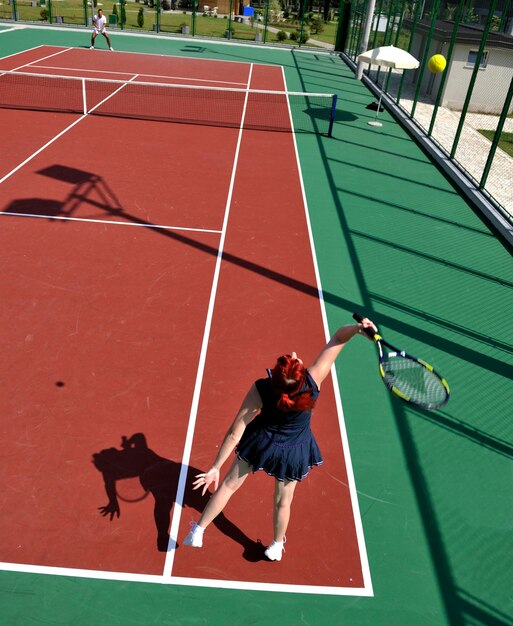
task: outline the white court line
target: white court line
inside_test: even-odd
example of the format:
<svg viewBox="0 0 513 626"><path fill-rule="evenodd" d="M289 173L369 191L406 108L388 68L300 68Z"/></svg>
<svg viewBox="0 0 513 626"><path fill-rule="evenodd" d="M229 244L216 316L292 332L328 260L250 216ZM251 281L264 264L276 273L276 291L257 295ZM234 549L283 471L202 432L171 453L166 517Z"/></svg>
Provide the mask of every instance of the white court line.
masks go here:
<svg viewBox="0 0 513 626"><path fill-rule="evenodd" d="M25 26L12 26L12 27L5 29L4 29L0 31L0 35L14 30L21 30L25 28Z"/></svg>
<svg viewBox="0 0 513 626"><path fill-rule="evenodd" d="M238 85L246 88L246 83L241 82L227 81L207 79L193 78L181 76L157 75L153 74L144 74L140 73L138 77L161 78L176 80L183 80L187 81L215 83L230 85ZM133 72L110 71L108 70L87 69L71 67L48 66L44 65L37 65L36 68L72 71L76 71L106 74L123 75L133 75Z"/></svg>
<svg viewBox="0 0 513 626"><path fill-rule="evenodd" d="M3 177L0 180L0 184L1 184L34 158L63 135L76 125L85 119L88 115L88 113L82 115L62 131L55 136L21 163ZM127 84L138 77L134 74L133 78L128 81L100 102L89 111L93 111L117 93Z"/></svg>
<svg viewBox="0 0 513 626"><path fill-rule="evenodd" d="M112 225L117 225L130 226L168 230L179 231L188 231L206 233L222 234L221 230L197 228L171 225L137 223L126 221L121 221L87 218L81 218L65 216L48 216L39 214L21 213L3 211L0 212L0 216L8 216L21 217L58 220L97 223Z"/></svg>
<svg viewBox="0 0 513 626"><path fill-rule="evenodd" d="M169 54L128 51L122 50L116 50L116 54L126 54L155 57L156 56L168 58L200 60L205 63L223 63L249 65L250 61L242 61L211 59L184 55ZM200 47L212 44L216 45L241 46L248 48L254 47L261 50L261 44L239 43L235 40L228 41L197 38L193 39L166 37L167 40L172 42L181 41L185 45L190 45L194 47ZM135 32L129 32L125 31L111 32L117 37L149 38L155 41L155 35ZM25 29L40 29L48 31L49 26L40 26L33 24L26 24ZM69 27L59 27L52 25L51 31L71 32ZM279 47L270 46L268 50L283 52L290 52L297 49L292 50ZM73 27L76 32L90 33L90 27ZM258 66L275 67L275 64L259 62ZM109 53L109 49L97 49L96 53ZM318 53L322 53L324 49L318 49ZM87 51L78 46L76 49L81 49L85 52ZM166 40L163 35L161 40Z"/></svg>
<svg viewBox="0 0 513 626"><path fill-rule="evenodd" d="M232 198L245 117L249 91L246 91L243 109L229 187L227 197L223 222L210 296L199 360L188 425L182 458L179 479L171 523L170 536L163 573L164 578L171 576L176 550L178 533L183 505L185 487L200 398L211 327L218 284ZM250 84L253 67L251 63L246 90Z"/></svg>
<svg viewBox="0 0 513 626"><path fill-rule="evenodd" d="M352 507L364 583L364 587L368 592L368 596L373 596L372 583L361 517L359 509L357 491L351 459L348 439L335 364L331 368L332 381L341 437ZM330 333L320 275L308 207L295 133L291 132L293 141L307 225L309 236L321 312L326 340L330 340ZM281 66L285 92L287 89L286 80L283 66ZM289 114L292 128L293 130L293 119L289 106Z"/></svg>
<svg viewBox="0 0 513 626"><path fill-rule="evenodd" d="M242 122L237 146L216 264L195 386L177 493L171 526L169 551L167 555L162 576L66 568L5 563L0 563L0 570L43 574L126 581L232 589L329 595L364 597L373 596L370 576L364 572L364 588L259 583L195 578L171 577L177 536L183 504L186 477L192 446L192 441L199 402L199 398L206 359L206 355L216 293L231 201L242 134ZM306 213L320 300L321 310L326 336L329 336L324 303L307 208L296 143L294 138L294 143ZM350 464L346 466L353 496L354 481ZM85 114L46 145L51 143L70 128L86 117ZM333 370L335 398L339 397L335 374ZM243 117L244 118L248 96L246 95ZM359 515L355 520L358 532ZM250 78L253 68L251 64L250 69ZM346 460L350 459L348 450ZM47 147L43 146L38 153Z"/></svg>
<svg viewBox="0 0 513 626"><path fill-rule="evenodd" d="M67 51L73 49L71 48L64 48L64 49L46 56L39 59L37 59L29 63L26 63L20 66L9 71L15 72L25 67L28 67L36 63L61 54Z"/></svg>
<svg viewBox="0 0 513 626"><path fill-rule="evenodd" d="M172 577L166 578L159 575L125 573L47 566L37 566L25 564L0 563L0 571L6 571L26 573L98 579L103 580L188 586L243 590L252 591L285 592L307 594L367 597L371 595L367 589L362 588L283 584L265 583L180 577Z"/></svg>
<svg viewBox="0 0 513 626"><path fill-rule="evenodd" d="M0 57L0 60L2 60L15 56L19 55L23 53L38 49L39 48L46 47L46 45L44 44L40 44L40 45L29 48L7 55Z"/></svg>

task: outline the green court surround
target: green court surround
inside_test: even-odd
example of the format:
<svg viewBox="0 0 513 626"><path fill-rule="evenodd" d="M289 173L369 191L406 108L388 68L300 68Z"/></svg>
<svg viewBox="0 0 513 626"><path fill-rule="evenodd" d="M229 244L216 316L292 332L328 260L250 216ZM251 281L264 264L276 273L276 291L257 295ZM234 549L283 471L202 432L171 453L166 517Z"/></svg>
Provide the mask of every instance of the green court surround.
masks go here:
<svg viewBox="0 0 513 626"><path fill-rule="evenodd" d="M246 625L377 626L512 625L513 421L510 416L513 397L513 265L510 252L401 127L385 111L382 129L366 125L375 114L365 108L374 98L336 55L151 36L112 34L114 49L120 50L283 65L289 91L337 92L339 100L333 139L298 134L298 145L330 328L349 322L354 309L373 317L388 340L429 361L447 377L453 393L448 405L434 414L411 408L388 395L377 374L374 347L350 344L337 365L375 597L362 598L233 591L0 572L3 623L9 626L36 624L87 626L104 624L130 626ZM89 46L88 30L25 28L0 34L0 57L38 45ZM330 518L318 522L330 525Z"/></svg>

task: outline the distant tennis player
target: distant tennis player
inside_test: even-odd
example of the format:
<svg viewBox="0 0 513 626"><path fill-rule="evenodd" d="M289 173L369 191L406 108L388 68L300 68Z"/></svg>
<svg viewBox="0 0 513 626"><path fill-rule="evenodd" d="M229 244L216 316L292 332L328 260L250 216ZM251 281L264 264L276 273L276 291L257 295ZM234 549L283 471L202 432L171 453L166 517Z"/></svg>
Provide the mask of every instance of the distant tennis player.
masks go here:
<svg viewBox="0 0 513 626"><path fill-rule="evenodd" d="M322 464L323 459L310 427L312 411L318 396L321 384L328 375L335 360L348 341L356 334L365 332L366 327L378 331L369 319L365 318L360 323L340 327L324 347L313 364L307 369L295 352L280 356L273 370L268 370L268 377L257 380L250 388L232 425L227 432L214 462L208 471L196 475L192 489L202 488L202 496L212 484L215 490L198 521L194 525L182 544L196 548L202 548L204 530L224 508L233 494L240 488L249 474L261 470L275 478L274 507L274 540L265 551L265 556L271 561L281 561L294 491L298 483L307 476L311 467ZM235 448L236 457L219 487L220 469Z"/></svg>
<svg viewBox="0 0 513 626"><path fill-rule="evenodd" d="M113 47L112 46L108 35L106 31L106 24L107 20L103 14L103 10L100 8L94 16L93 19L93 31L91 39L91 44L90 49L94 49L94 43L96 38L98 34L102 34L106 39L110 50L113 51Z"/></svg>

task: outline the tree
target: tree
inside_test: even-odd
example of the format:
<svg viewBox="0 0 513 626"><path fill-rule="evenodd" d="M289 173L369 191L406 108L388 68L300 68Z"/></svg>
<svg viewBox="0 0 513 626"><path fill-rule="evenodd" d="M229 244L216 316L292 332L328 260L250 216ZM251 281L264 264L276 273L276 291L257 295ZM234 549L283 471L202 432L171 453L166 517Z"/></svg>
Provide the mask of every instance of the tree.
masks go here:
<svg viewBox="0 0 513 626"><path fill-rule="evenodd" d="M141 28L143 28L144 24L144 11L143 7L140 7L138 12L137 19L138 26Z"/></svg>

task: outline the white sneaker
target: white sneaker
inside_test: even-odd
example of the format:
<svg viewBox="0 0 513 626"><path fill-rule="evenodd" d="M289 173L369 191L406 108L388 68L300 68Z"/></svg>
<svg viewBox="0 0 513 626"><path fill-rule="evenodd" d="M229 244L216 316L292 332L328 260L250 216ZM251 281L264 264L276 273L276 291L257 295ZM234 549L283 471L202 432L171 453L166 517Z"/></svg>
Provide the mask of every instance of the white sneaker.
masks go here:
<svg viewBox="0 0 513 626"><path fill-rule="evenodd" d="M94 48L94 46L90 46L90 50L93 50Z"/></svg>
<svg viewBox="0 0 513 626"><path fill-rule="evenodd" d="M195 523L191 522L192 527L186 538L184 539L183 544L184 545L196 548L201 548L203 544L203 539L204 529L200 527Z"/></svg>
<svg viewBox="0 0 513 626"><path fill-rule="evenodd" d="M111 50L109 51L114 51L113 47L108 48Z"/></svg>
<svg viewBox="0 0 513 626"><path fill-rule="evenodd" d="M281 561L283 552L285 552L284 546L286 539L284 536L283 542L279 542L273 541L268 547L265 551L265 555L269 560L274 561Z"/></svg>

